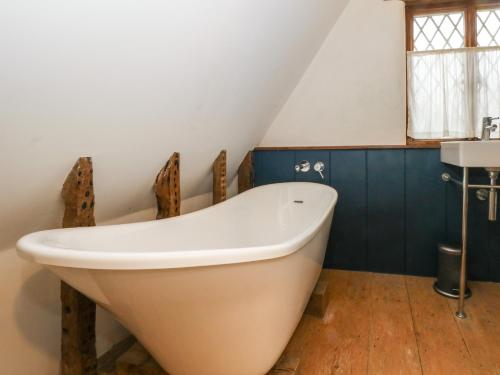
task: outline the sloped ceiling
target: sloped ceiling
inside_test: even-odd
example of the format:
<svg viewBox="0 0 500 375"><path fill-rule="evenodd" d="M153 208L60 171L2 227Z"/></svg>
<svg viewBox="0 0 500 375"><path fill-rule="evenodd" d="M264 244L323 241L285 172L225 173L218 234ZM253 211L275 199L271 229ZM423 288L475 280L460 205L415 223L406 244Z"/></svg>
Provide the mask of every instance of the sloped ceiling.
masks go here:
<svg viewBox="0 0 500 375"><path fill-rule="evenodd" d="M59 225L62 210L59 192L65 176L78 156L93 156L94 162L97 221L153 206L154 202L151 186L156 173L173 151L181 152L181 178L183 198L210 191L210 164L221 148L228 149L230 177L234 176L237 167L246 152L258 143L293 89L349 0L106 0L46 0L0 1L0 174L0 249L10 246L22 234Z"/></svg>

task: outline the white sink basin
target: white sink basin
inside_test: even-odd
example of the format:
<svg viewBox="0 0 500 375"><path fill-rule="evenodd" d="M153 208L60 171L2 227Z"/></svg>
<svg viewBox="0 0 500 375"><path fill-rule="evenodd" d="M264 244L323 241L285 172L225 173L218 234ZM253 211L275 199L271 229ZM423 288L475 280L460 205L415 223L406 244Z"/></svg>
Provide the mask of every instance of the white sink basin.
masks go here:
<svg viewBox="0 0 500 375"><path fill-rule="evenodd" d="M493 168L495 169L500 168L500 141L495 140L493 141L465 141L445 142L441 143L441 161L445 163L463 167Z"/></svg>

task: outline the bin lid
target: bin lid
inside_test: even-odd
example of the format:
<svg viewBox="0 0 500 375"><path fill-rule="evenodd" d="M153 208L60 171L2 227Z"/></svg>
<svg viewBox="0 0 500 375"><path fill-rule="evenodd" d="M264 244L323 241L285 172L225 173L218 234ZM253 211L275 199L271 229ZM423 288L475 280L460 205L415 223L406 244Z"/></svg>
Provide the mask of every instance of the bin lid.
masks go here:
<svg viewBox="0 0 500 375"><path fill-rule="evenodd" d="M461 246L455 244L441 243L440 243L438 247L440 252L449 253L455 255L459 255L461 252Z"/></svg>

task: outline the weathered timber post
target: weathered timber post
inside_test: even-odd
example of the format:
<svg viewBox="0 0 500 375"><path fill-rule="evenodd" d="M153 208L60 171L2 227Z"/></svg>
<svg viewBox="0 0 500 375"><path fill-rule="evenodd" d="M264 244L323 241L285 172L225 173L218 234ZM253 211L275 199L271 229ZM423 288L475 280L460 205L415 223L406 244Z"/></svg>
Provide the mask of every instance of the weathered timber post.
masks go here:
<svg viewBox="0 0 500 375"><path fill-rule="evenodd" d="M253 158L253 152L249 151L243 160L238 169L238 193L241 193L254 187L254 181Z"/></svg>
<svg viewBox="0 0 500 375"><path fill-rule="evenodd" d="M157 201L157 205L158 209L156 218L161 219L180 215L180 203L181 199L180 192L180 171L179 167L180 161L180 157L179 153L175 152L160 171L157 176L155 182L154 189Z"/></svg>
<svg viewBox="0 0 500 375"><path fill-rule="evenodd" d="M95 303L63 281L61 281L62 322L61 357L61 375L97 375L97 364L95 342L95 321L96 307ZM81 157L75 164L63 184L62 195L65 205L63 228L90 226L95 226L94 211L93 172L91 157Z"/></svg>
<svg viewBox="0 0 500 375"><path fill-rule="evenodd" d="M226 200L227 196L227 176L226 155L226 151L224 150L219 153L213 164L213 204L216 204Z"/></svg>

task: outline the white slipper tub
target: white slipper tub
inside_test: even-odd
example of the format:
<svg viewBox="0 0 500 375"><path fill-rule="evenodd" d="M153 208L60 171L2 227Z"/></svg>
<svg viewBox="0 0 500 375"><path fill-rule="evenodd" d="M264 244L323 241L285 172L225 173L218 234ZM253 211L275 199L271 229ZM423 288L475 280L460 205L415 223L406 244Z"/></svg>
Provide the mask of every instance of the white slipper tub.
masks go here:
<svg viewBox="0 0 500 375"><path fill-rule="evenodd" d="M282 183L255 188L215 206L175 218L133 224L52 230L33 233L22 238L17 242L18 254L26 259L45 265L65 281L114 314L139 340L171 375L261 375L266 373L278 359L298 324L321 270L337 195L335 190L324 185L308 183Z"/></svg>

